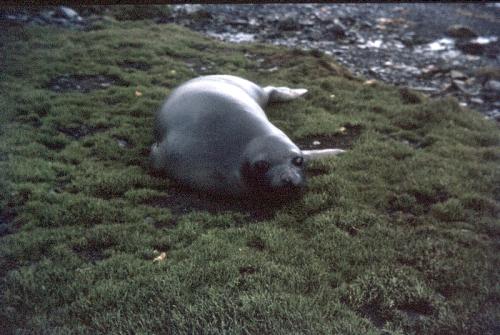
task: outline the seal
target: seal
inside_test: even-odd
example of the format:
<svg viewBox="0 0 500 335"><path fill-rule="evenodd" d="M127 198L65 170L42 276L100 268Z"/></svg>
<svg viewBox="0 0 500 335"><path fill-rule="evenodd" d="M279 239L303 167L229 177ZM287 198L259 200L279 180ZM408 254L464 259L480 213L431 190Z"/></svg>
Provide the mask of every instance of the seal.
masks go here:
<svg viewBox="0 0 500 335"><path fill-rule="evenodd" d="M228 75L210 75L191 79L174 90L156 113L154 127L154 135L156 143L152 144L150 157L153 169L164 173L169 177L194 190L238 197L249 195L290 195L299 193L305 186L304 168L308 160L335 155L344 151L339 149L331 149L302 151L279 129L269 121L263 109L270 102L293 100L305 94L308 90L268 86L263 88L252 82L239 77Z"/></svg>

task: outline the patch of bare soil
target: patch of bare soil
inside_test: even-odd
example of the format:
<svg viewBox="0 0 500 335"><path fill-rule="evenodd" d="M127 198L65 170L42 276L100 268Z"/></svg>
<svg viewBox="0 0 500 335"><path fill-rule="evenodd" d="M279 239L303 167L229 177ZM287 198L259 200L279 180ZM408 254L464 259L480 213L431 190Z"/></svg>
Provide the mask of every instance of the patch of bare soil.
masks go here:
<svg viewBox="0 0 500 335"><path fill-rule="evenodd" d="M117 76L111 75L74 75L64 74L50 80L46 85L47 88L55 92L61 93L73 91L77 91L83 93L87 93L93 90L101 89L105 89L113 85L125 85L125 82Z"/></svg>
<svg viewBox="0 0 500 335"><path fill-rule="evenodd" d="M336 148L347 149L351 148L355 140L360 136L362 129L362 125L355 125L347 124L342 127L340 132L332 134L308 135L310 136L303 137L295 141L294 141L300 149L304 150L319 149Z"/></svg>
<svg viewBox="0 0 500 335"><path fill-rule="evenodd" d="M156 207L169 208L173 214L177 216L186 214L195 211L204 211L213 214L220 214L226 212L236 212L242 214L247 217L249 222L257 222L271 219L276 211L286 204L295 199L293 198L275 198L263 199L259 197L250 196L245 198L237 198L229 197L213 194L203 194L186 188L176 184L172 189L170 194L164 197L159 197L149 204Z"/></svg>

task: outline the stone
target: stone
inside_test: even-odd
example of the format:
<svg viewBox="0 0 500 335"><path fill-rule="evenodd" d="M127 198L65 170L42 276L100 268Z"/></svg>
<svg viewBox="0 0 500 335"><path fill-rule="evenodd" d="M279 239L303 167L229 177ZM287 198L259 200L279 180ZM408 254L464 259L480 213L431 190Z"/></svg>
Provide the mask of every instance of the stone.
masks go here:
<svg viewBox="0 0 500 335"><path fill-rule="evenodd" d="M285 31L298 30L300 27L300 25L296 19L292 17L288 17L278 23L278 28Z"/></svg>
<svg viewBox="0 0 500 335"><path fill-rule="evenodd" d="M50 23L53 17L54 13L54 11L42 11L39 15L40 18L44 21L48 23Z"/></svg>
<svg viewBox="0 0 500 335"><path fill-rule="evenodd" d="M466 26L460 25L453 25L449 27L448 28L446 32L448 36L456 38L473 38L478 36L476 32L475 32L470 28Z"/></svg>
<svg viewBox="0 0 500 335"><path fill-rule="evenodd" d="M39 25L45 25L47 22L44 20L40 18L36 17L35 17L32 22L33 23Z"/></svg>
<svg viewBox="0 0 500 335"><path fill-rule="evenodd" d="M426 77L427 78L431 77L435 75L441 71L437 66L433 64L430 64L425 67L421 69L422 76Z"/></svg>
<svg viewBox="0 0 500 335"><path fill-rule="evenodd" d="M468 86L465 81L461 80L452 80L452 83L453 87L458 89L467 95L472 96L478 95L480 91L478 87L472 86Z"/></svg>
<svg viewBox="0 0 500 335"><path fill-rule="evenodd" d="M229 21L229 24L238 26L239 25L245 26L246 25L249 23L247 20L241 19L233 19Z"/></svg>
<svg viewBox="0 0 500 335"><path fill-rule="evenodd" d="M129 145L130 144L126 141L121 139L118 139L117 142L119 147L122 148L127 148Z"/></svg>
<svg viewBox="0 0 500 335"><path fill-rule="evenodd" d="M489 90L494 91L500 92L500 81L491 79L492 80L489 80L485 83L484 87Z"/></svg>
<svg viewBox="0 0 500 335"><path fill-rule="evenodd" d="M450 73L451 78L456 80L465 79L467 78L467 76L461 72L456 70L451 70Z"/></svg>
<svg viewBox="0 0 500 335"><path fill-rule="evenodd" d="M496 109L486 112L486 118L496 120L497 122L500 121L500 111L499 109Z"/></svg>
<svg viewBox="0 0 500 335"><path fill-rule="evenodd" d="M309 19L306 19L301 21L298 23L302 26L306 26L311 27L315 25L314 21Z"/></svg>
<svg viewBox="0 0 500 335"><path fill-rule="evenodd" d="M74 10L68 7L63 6L59 6L56 11L54 15L57 17L63 17L72 20L76 19L79 17L78 13Z"/></svg>
<svg viewBox="0 0 500 335"><path fill-rule="evenodd" d="M419 86L414 86L408 88L415 91L417 91L425 93L434 93L438 91L438 89L433 87Z"/></svg>
<svg viewBox="0 0 500 335"><path fill-rule="evenodd" d="M457 48L459 49L466 54L479 55L483 54L485 49L484 44L472 41L465 41L467 42L463 42L457 43Z"/></svg>
<svg viewBox="0 0 500 335"><path fill-rule="evenodd" d="M346 37L347 36L346 32L346 28L343 24L339 22L335 22L335 23L328 25L326 30L325 33L325 37L335 39L341 39Z"/></svg>

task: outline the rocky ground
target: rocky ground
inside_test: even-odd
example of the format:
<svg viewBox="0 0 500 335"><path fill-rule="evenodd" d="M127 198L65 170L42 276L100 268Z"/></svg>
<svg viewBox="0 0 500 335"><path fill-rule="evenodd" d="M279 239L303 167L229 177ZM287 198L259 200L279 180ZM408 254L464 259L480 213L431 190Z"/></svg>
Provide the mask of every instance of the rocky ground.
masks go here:
<svg viewBox="0 0 500 335"><path fill-rule="evenodd" d="M469 106L482 112L486 117L500 121L500 24L500 3L476 4L435 4L305 4L227 5L182 5L170 6L167 11L149 13L157 24L176 23L230 42L240 43L256 41L283 45L305 49L317 49L333 56L354 73L362 76L369 80L376 80L409 87L433 96L455 96L463 107ZM92 29L93 25L106 17L110 9L53 7L36 10L5 9L0 12L0 20L5 24L52 24L74 29Z"/></svg>

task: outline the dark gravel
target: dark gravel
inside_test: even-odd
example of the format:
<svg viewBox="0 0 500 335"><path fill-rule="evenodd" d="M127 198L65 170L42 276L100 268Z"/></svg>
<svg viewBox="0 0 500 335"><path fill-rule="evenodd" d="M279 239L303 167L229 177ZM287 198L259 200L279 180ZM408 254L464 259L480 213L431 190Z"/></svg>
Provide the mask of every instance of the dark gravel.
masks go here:
<svg viewBox="0 0 500 335"><path fill-rule="evenodd" d="M433 96L455 96L462 106L469 106L483 113L486 117L500 121L500 3L448 4L444 3L390 4L289 4L241 5L181 5L169 6L170 11L150 11L154 23L176 23L229 42L242 43L255 41L278 44L296 48L320 50L333 56L353 73L369 80L374 79L417 90ZM21 24L56 25L66 29L88 30L103 20L109 20L110 10L106 7L80 7L76 10L62 6L33 9L11 8L0 10L0 25L11 24ZM128 68L143 69L148 65L133 62L120 65ZM146 11L138 11L141 20ZM72 86L66 82L61 87Z"/></svg>
<svg viewBox="0 0 500 335"><path fill-rule="evenodd" d="M484 113L486 117L500 120L500 93L498 89L500 77L500 24L500 4L445 4L434 3L430 4L294 4L238 5L185 5L173 6L174 14L167 18L161 18L156 22L174 22L224 40L237 43L255 41L278 44L306 49L318 49L331 55L357 75L415 89L433 96L455 96L463 106L470 106Z"/></svg>

